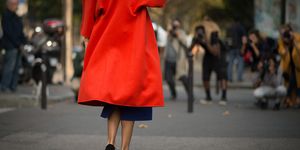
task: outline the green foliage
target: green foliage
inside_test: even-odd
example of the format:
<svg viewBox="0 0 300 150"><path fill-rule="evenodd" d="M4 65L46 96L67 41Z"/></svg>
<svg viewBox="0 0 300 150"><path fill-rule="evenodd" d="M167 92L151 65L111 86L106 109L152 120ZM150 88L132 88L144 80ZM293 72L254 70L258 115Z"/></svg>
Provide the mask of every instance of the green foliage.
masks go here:
<svg viewBox="0 0 300 150"><path fill-rule="evenodd" d="M82 7L81 1L83 0L73 0L73 9L74 15L81 15Z"/></svg>
<svg viewBox="0 0 300 150"><path fill-rule="evenodd" d="M48 18L63 18L63 0L28 0L29 9L28 16L30 20L35 21L41 21Z"/></svg>
<svg viewBox="0 0 300 150"><path fill-rule="evenodd" d="M202 20L204 16L208 16L220 24L222 24L221 28L223 28L230 22L235 18L237 18L244 24L249 28L253 26L254 11L253 0L168 0L166 6L161 14L160 18L159 22L166 26L171 19L176 18L180 18L183 23L184 27L189 31L191 31L193 27L197 24Z"/></svg>
<svg viewBox="0 0 300 150"><path fill-rule="evenodd" d="M254 21L254 0L224 0L225 7L226 9L227 14L228 12L229 17L234 18L239 20L244 24L245 24L247 28L249 28L253 27Z"/></svg>
<svg viewBox="0 0 300 150"><path fill-rule="evenodd" d="M1 0L0 5L0 13L2 14L6 6L6 0Z"/></svg>

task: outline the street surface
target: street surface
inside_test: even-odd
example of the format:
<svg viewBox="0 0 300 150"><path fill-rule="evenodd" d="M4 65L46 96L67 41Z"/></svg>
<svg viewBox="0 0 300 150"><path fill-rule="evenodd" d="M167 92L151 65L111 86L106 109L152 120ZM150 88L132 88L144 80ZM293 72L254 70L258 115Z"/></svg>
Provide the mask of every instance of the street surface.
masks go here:
<svg viewBox="0 0 300 150"><path fill-rule="evenodd" d="M198 88L195 89L195 94L196 100L193 114L188 114L187 109L186 96L181 87L178 87L179 97L176 102L168 100L169 94L165 86L166 108L154 108L154 120L150 122L136 122L134 135L131 146L131 150L239 150L300 150L300 109L292 109L276 111L270 110L261 110L254 107L253 102L252 90L246 89L233 89L228 92L228 98L229 102L227 106L222 106L218 105L218 97L214 95L214 103L209 105L200 105L198 100L204 97L203 90ZM99 117L102 109L95 107L90 107L78 105L69 100L49 105L48 111L43 111L36 107L18 108L0 108L0 149L3 150L103 150L106 144L106 120ZM120 140L119 137L117 147L119 147Z"/></svg>

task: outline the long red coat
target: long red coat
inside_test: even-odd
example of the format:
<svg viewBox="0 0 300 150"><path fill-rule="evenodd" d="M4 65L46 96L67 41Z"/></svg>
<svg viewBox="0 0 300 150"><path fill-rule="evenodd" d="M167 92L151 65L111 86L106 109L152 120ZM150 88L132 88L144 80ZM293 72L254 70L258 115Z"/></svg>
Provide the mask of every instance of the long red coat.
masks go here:
<svg viewBox="0 0 300 150"><path fill-rule="evenodd" d="M81 34L90 40L85 54L84 65L79 94L78 103L86 105L100 106L106 103L123 106L140 107L155 107L164 105L162 89L162 78L160 68L160 61L154 33L150 17L149 16L146 7L162 7L166 0L82 0L83 4L83 13L81 30Z"/></svg>

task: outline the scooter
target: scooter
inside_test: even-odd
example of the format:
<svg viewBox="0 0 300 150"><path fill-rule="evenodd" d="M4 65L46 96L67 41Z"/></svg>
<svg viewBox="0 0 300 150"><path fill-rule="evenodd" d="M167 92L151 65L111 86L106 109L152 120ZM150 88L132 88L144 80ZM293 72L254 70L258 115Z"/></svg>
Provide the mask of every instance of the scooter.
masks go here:
<svg viewBox="0 0 300 150"><path fill-rule="evenodd" d="M63 30L64 26L62 21L56 20L46 20L42 26L36 26L30 42L24 46L24 50L22 52L24 57L23 62L22 68L20 70L20 75L22 76L22 80L27 80L32 78L37 84L41 79L41 71L40 67L44 63L47 68L47 83L52 83L53 76L58 67L62 65L60 62L62 46L61 42L61 38L63 35Z"/></svg>

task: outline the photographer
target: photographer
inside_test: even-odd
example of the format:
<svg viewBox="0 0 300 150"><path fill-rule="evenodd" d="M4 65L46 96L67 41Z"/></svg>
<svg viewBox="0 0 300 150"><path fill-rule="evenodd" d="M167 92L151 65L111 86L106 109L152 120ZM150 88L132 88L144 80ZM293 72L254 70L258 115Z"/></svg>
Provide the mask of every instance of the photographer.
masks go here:
<svg viewBox="0 0 300 150"><path fill-rule="evenodd" d="M187 65L186 54L186 46L187 40L186 42L187 37L186 34L182 28L181 30L181 24L179 20L175 19L172 23L172 28L169 32L169 34L167 40L167 44L165 50L165 72L164 70L165 75L165 79L167 83L170 90L172 100L175 100L177 96L175 81L175 79L178 79L182 81L185 89L187 92L187 78L186 76L187 72L187 68L186 63Z"/></svg>
<svg viewBox="0 0 300 150"><path fill-rule="evenodd" d="M278 51L281 57L281 67L285 81L285 84L288 90L286 104L288 107L295 106L299 105L300 101L300 48L300 35L294 33L290 25L284 25L280 31L281 35L278 44Z"/></svg>
<svg viewBox="0 0 300 150"><path fill-rule="evenodd" d="M209 36L206 35L206 30L204 26L198 26L195 30L196 34L192 44L192 51L194 55L198 52L206 51L205 52L203 63L203 72L202 76L206 95L206 99L204 100L200 100L201 103L204 104L210 103L212 99L211 97L210 90L210 78L212 71L216 72L218 82L220 81L222 89L222 94L221 101L218 103L222 105L227 105L227 99L226 95L227 89L227 73L226 52L226 48L222 41L221 41L219 37L218 30L212 30L211 35ZM208 40L205 38L210 37L210 39Z"/></svg>
<svg viewBox="0 0 300 150"><path fill-rule="evenodd" d="M198 53L205 53L205 49L207 49L207 47L205 37L205 30L203 26L201 25L200 25L195 28L195 34L192 40L191 46L192 52L192 53L194 56Z"/></svg>
<svg viewBox="0 0 300 150"><path fill-rule="evenodd" d="M257 100L256 105L262 108L263 109L267 108L269 99L272 99L276 101L274 108L275 109L279 109L280 105L280 101L286 94L286 88L283 86L281 86L280 81L276 72L276 65L274 57L270 57L270 58L266 60L262 59L258 62L256 75L254 79L254 85L255 89L253 95L254 93L254 96Z"/></svg>
<svg viewBox="0 0 300 150"><path fill-rule="evenodd" d="M256 72L258 63L261 58L261 57L265 50L265 45L263 40L258 30L253 30L249 32L249 34L248 38L244 37L242 39L243 44L241 50L241 52L244 58L244 61L251 66L251 70L252 72Z"/></svg>

